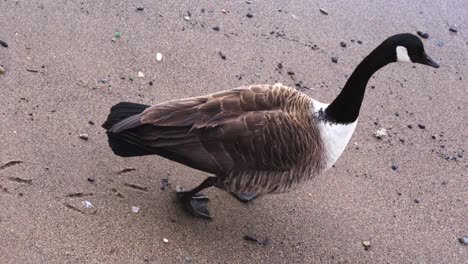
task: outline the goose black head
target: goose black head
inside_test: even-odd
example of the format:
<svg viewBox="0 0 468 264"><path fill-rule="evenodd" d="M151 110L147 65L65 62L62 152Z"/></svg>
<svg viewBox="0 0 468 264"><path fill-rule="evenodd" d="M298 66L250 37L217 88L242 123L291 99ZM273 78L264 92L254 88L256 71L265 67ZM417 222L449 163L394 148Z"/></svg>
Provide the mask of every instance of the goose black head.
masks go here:
<svg viewBox="0 0 468 264"><path fill-rule="evenodd" d="M435 68L439 68L439 64L428 56L424 49L422 41L416 36L409 33L405 33L392 36L385 41L388 46L394 48L395 52L395 62L409 62L418 63L430 66Z"/></svg>

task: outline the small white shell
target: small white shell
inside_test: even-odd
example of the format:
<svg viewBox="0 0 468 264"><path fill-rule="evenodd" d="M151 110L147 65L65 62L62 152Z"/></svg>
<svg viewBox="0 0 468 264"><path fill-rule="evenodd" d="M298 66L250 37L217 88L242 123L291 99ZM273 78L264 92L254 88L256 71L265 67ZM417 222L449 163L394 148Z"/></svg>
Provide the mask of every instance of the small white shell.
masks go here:
<svg viewBox="0 0 468 264"><path fill-rule="evenodd" d="M156 59L157 61L161 61L162 59L162 54L161 53L157 53L156 55Z"/></svg>
<svg viewBox="0 0 468 264"><path fill-rule="evenodd" d="M362 244L365 250L369 250L371 246L371 245L370 241L365 240L361 242L363 243Z"/></svg>
<svg viewBox="0 0 468 264"><path fill-rule="evenodd" d="M82 204L84 208L89 209L87 208L92 208L93 206L93 204L89 201L82 201Z"/></svg>

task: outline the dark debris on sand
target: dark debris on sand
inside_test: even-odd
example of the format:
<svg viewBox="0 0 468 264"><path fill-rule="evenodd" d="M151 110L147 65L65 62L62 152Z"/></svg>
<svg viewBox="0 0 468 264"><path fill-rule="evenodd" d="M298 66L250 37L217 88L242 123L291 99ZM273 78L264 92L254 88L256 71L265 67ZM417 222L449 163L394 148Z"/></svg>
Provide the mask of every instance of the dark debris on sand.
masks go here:
<svg viewBox="0 0 468 264"><path fill-rule="evenodd" d="M264 246L268 245L269 241L267 238L263 239L260 239L255 236L251 235L244 235L243 239L247 241L254 242Z"/></svg>

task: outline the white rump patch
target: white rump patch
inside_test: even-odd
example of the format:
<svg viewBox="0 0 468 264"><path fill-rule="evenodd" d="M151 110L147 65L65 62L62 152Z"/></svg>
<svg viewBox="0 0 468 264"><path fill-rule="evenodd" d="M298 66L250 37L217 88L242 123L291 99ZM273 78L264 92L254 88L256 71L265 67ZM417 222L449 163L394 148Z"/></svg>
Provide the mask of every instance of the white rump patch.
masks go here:
<svg viewBox="0 0 468 264"><path fill-rule="evenodd" d="M329 169L338 159L341 155L345 149L353 134L355 130L358 119L354 122L349 124L336 124L322 121L318 123L320 130L326 153L326 169ZM325 110L329 105L313 100L314 104L314 110L318 112L321 109Z"/></svg>
<svg viewBox="0 0 468 264"><path fill-rule="evenodd" d="M412 62L408 54L408 52L406 48L402 46L397 46L396 50L397 56L397 62Z"/></svg>

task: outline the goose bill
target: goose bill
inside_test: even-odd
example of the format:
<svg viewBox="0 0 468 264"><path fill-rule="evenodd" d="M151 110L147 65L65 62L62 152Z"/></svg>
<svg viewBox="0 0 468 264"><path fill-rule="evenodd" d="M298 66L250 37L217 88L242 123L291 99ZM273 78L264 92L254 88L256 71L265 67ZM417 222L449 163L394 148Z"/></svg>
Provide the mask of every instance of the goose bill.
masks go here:
<svg viewBox="0 0 468 264"><path fill-rule="evenodd" d="M416 61L419 63L430 66L435 68L439 68L440 67L439 63L438 63L431 58L424 52L423 56L422 57L421 61Z"/></svg>

